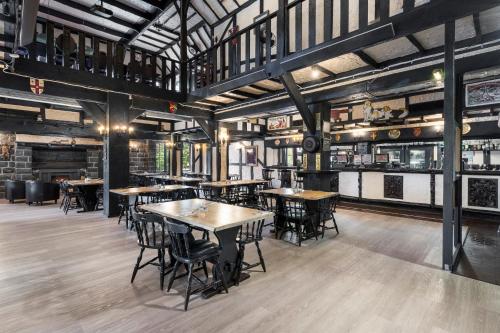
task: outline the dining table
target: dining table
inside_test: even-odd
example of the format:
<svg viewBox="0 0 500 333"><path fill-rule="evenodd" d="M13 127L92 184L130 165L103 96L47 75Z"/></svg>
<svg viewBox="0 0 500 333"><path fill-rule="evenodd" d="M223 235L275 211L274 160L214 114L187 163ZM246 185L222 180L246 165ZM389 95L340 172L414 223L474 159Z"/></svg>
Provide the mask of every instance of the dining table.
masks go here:
<svg viewBox="0 0 500 333"><path fill-rule="evenodd" d="M190 199L144 205L142 209L159 215L175 221L181 222L206 231L213 232L217 239L220 250L220 261L224 269L222 269L226 283L230 287L248 278L248 274L239 272L238 257L239 253L237 245L237 237L241 226L247 223L263 220L272 219L275 213L265 211L200 199ZM202 297L209 297L218 294L220 286L217 286L204 291ZM213 274L217 279L217 272L213 270ZM239 281L235 280L239 277Z"/></svg>
<svg viewBox="0 0 500 333"><path fill-rule="evenodd" d="M332 192L313 190L306 190L298 188L275 188L259 191L259 193L266 193L274 195L276 198L276 204L278 212L284 212L284 205L283 198L301 199L305 201L306 209L310 215L314 216L315 225L320 226L320 220L319 207L321 200L339 196L339 192ZM278 219L277 223L280 225L284 225L283 214L278 214Z"/></svg>
<svg viewBox="0 0 500 333"><path fill-rule="evenodd" d="M199 183L199 187L211 188L214 197L220 197L222 190L227 188L234 187L240 187L247 186L248 190L250 196L254 194L257 186L266 184L269 181L261 179L246 179L242 180L227 180L207 182L203 182Z"/></svg>
<svg viewBox="0 0 500 333"><path fill-rule="evenodd" d="M96 205L98 201L97 190L104 185L104 179L82 179L80 180L68 180L67 183L69 187L78 188L79 194L78 199L83 209L77 212L87 212L96 210Z"/></svg>
<svg viewBox="0 0 500 333"><path fill-rule="evenodd" d="M175 176L165 175L154 175L148 177L153 178L161 181L167 183L168 183L189 184L195 186L204 181L204 179L203 178L193 177Z"/></svg>

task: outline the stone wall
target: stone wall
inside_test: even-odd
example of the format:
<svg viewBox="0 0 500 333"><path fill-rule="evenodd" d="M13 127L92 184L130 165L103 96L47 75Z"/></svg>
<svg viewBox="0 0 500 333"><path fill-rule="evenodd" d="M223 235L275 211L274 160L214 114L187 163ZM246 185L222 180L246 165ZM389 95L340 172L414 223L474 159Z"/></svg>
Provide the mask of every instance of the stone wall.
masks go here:
<svg viewBox="0 0 500 333"><path fill-rule="evenodd" d="M153 172L155 171L155 145L153 141L149 140L135 140L131 141L130 148L130 163L129 168L130 172L144 171Z"/></svg>
<svg viewBox="0 0 500 333"><path fill-rule="evenodd" d="M98 178L99 176L99 158L101 158L100 153L101 155L101 150L99 149L87 149L87 177L94 178Z"/></svg>
<svg viewBox="0 0 500 333"><path fill-rule="evenodd" d="M5 187L4 182L9 179L22 180L29 180L33 179L32 168L32 151L31 147L15 144L13 150L13 152L7 160L0 160L0 198L5 198Z"/></svg>

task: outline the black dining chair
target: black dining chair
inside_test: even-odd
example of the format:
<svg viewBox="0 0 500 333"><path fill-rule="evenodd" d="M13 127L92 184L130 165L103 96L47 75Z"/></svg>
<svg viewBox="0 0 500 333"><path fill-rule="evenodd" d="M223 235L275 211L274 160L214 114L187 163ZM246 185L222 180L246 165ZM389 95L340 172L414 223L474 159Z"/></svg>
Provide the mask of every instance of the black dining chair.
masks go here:
<svg viewBox="0 0 500 333"><path fill-rule="evenodd" d="M313 215L308 213L306 207L305 200L298 198L283 198L283 207L284 211L283 214L285 221L285 225L283 230L281 236L287 231L295 232L297 236L298 246L301 246L302 241L309 239L313 235L317 241L318 237L318 232L317 227L314 222Z"/></svg>
<svg viewBox="0 0 500 333"><path fill-rule="evenodd" d="M273 170L269 169L262 169L262 175L263 179L267 181L265 185L266 189L268 189L272 188L272 180L274 179L272 176Z"/></svg>
<svg viewBox="0 0 500 333"><path fill-rule="evenodd" d="M239 194L238 187L234 186L228 186L221 195L219 201L225 203L233 205L237 205L239 202Z"/></svg>
<svg viewBox="0 0 500 333"><path fill-rule="evenodd" d="M270 193L259 192L258 201L258 205L257 209L272 212L274 213L273 221L270 223L264 225L264 227L270 226L274 227L275 238L278 238L278 227L277 222L280 215L280 212L278 208L276 196Z"/></svg>
<svg viewBox="0 0 500 333"><path fill-rule="evenodd" d="M261 220L255 221L241 226L236 240L239 248L238 255L238 262L239 268L237 271L238 275L234 281L239 281L239 275L242 270L247 270L256 267L260 265L265 273L266 269L265 263L259 243L263 239L262 234L263 229L265 220L263 219ZM246 245L254 243L256 247L259 258L259 263L250 264L244 261L244 257Z"/></svg>
<svg viewBox="0 0 500 333"><path fill-rule="evenodd" d="M236 174L232 174L230 175L229 176L229 180L234 181L240 180L240 176Z"/></svg>
<svg viewBox="0 0 500 333"><path fill-rule="evenodd" d="M133 283L137 273L141 269L149 265L157 266L160 270L160 286L163 291L166 265L166 249L170 259L170 264L172 261L172 257L170 249L170 239L165 229L165 223L162 217L154 214L145 214L133 212L132 217L133 223L137 234L138 244L141 249L135 266L132 274L131 283ZM157 256L141 265L142 258L143 254L146 249L157 250Z"/></svg>
<svg viewBox="0 0 500 333"><path fill-rule="evenodd" d="M325 200L321 200L319 208L320 214L320 218L322 233L322 239L324 236L326 230L336 229L337 234L339 234L338 228L334 214L336 211L337 197L332 197ZM325 223L331 220L334 225L331 227L327 227Z"/></svg>
<svg viewBox="0 0 500 333"><path fill-rule="evenodd" d="M61 203L60 208L62 208L66 216L69 210L81 208L80 207L79 201L82 195L79 191L78 187L70 187L66 180L60 183L61 190L63 197Z"/></svg>
<svg viewBox="0 0 500 333"><path fill-rule="evenodd" d="M221 264L219 260L220 253L220 249L218 245L207 240L194 240L192 236L191 229L188 225L167 221L166 224L171 241L172 253L175 263L169 281L167 291L170 291L178 269L181 264L187 265L188 275L188 282L185 294L184 310L187 310L191 294L205 290L210 287L218 288L220 283L228 294L226 282L222 270ZM213 277L214 281L209 286L208 282L208 272L206 264L208 261L214 265L216 276ZM194 265L201 264L204 270L206 281L204 282L194 274ZM191 288L193 278L202 284L202 288L192 291Z"/></svg>
<svg viewBox="0 0 500 333"><path fill-rule="evenodd" d="M128 196L120 196L120 200L118 204L120 211L118 220L118 224L120 224L123 217L125 220L126 228L129 229L129 225L130 215L131 210L130 201Z"/></svg>

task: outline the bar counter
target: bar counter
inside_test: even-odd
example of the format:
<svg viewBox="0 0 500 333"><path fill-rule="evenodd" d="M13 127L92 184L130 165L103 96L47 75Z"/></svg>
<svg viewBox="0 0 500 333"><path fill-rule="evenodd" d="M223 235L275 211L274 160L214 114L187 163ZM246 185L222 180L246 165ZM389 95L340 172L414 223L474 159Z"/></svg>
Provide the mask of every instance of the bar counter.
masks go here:
<svg viewBox="0 0 500 333"><path fill-rule="evenodd" d="M441 170L397 169L371 168L337 168L338 174L338 190L341 196L345 198L357 199L363 201L388 202L401 202L407 204L435 207L441 207L443 202L443 176ZM498 191L498 185L500 177L500 171L490 170L463 170L462 175L462 207L467 210L500 213L500 205Z"/></svg>

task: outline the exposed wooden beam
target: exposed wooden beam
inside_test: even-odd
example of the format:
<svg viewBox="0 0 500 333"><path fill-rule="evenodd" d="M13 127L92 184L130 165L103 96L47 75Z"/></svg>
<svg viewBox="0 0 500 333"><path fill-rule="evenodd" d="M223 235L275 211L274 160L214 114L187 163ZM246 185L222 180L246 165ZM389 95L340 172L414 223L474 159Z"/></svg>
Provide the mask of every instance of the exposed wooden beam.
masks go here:
<svg viewBox="0 0 500 333"><path fill-rule="evenodd" d="M314 134L316 130L316 123L315 118L313 114L310 110L308 106L300 92L299 88L294 80L292 75L288 72L281 75L280 79L285 88L298 110L308 130L312 134Z"/></svg>
<svg viewBox="0 0 500 333"><path fill-rule="evenodd" d="M79 105L82 107L83 111L99 124L103 126L107 125L106 124L106 113L105 108L101 107L99 104L85 101L78 101Z"/></svg>
<svg viewBox="0 0 500 333"><path fill-rule="evenodd" d="M480 20L479 15L479 13L474 13L473 16L473 20L476 37L478 41L481 41L482 39L482 32Z"/></svg>
<svg viewBox="0 0 500 333"><path fill-rule="evenodd" d="M361 50L357 50L359 51L352 52L356 55L364 62L371 67L376 69L380 67L379 63L378 63L371 57L367 54Z"/></svg>
<svg viewBox="0 0 500 333"><path fill-rule="evenodd" d="M136 33L132 34L131 38L127 41L129 45L133 43L146 31L152 26L153 26L160 17L174 4L175 0L163 0L162 3L161 7L156 13L150 22L146 22L142 24L136 32Z"/></svg>
<svg viewBox="0 0 500 333"><path fill-rule="evenodd" d="M215 121L211 120L207 120L198 118L194 118L201 128L206 135L210 140L211 144L216 142L215 131L216 126Z"/></svg>
<svg viewBox="0 0 500 333"><path fill-rule="evenodd" d="M411 34L405 37L418 49L418 50L420 54L424 54L426 53L426 49L423 46L414 36L414 35Z"/></svg>

